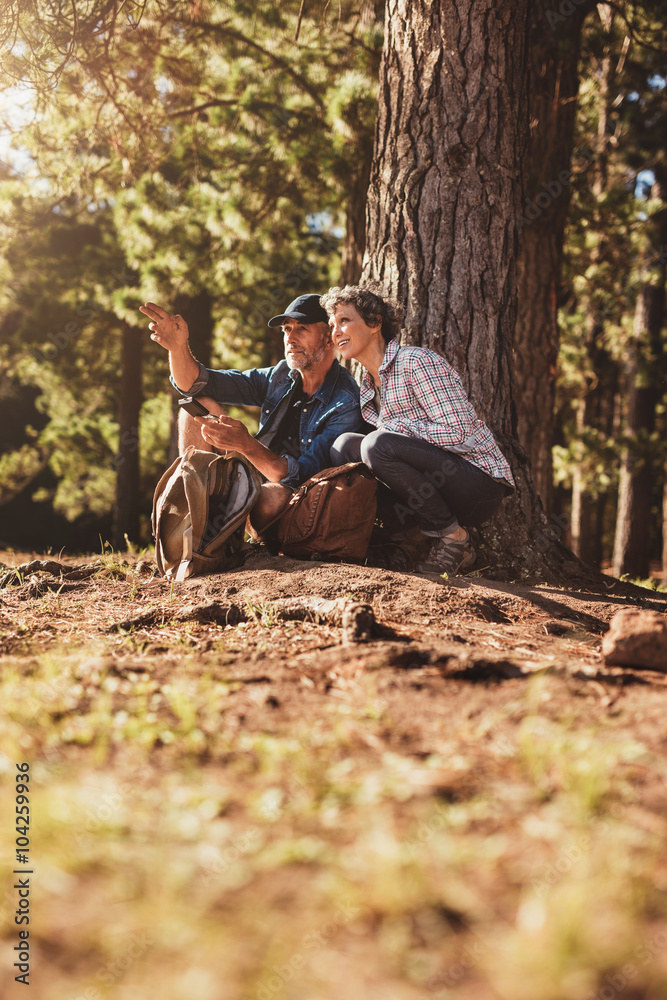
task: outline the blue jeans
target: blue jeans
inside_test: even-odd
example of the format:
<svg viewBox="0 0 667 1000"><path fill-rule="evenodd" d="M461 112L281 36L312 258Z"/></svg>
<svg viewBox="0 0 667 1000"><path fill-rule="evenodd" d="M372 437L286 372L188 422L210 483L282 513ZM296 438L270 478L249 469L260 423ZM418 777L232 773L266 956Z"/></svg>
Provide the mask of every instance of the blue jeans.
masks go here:
<svg viewBox="0 0 667 1000"><path fill-rule="evenodd" d="M400 526L417 525L424 530L433 531L445 529L458 523L465 526L477 527L491 518L505 496L513 492L512 487L496 480L461 456L445 450L427 441L379 429L368 434L344 433L335 440L331 450L332 466L350 462L362 462L368 466L378 480L389 488L390 494L383 504L378 497L381 514L393 516Z"/></svg>

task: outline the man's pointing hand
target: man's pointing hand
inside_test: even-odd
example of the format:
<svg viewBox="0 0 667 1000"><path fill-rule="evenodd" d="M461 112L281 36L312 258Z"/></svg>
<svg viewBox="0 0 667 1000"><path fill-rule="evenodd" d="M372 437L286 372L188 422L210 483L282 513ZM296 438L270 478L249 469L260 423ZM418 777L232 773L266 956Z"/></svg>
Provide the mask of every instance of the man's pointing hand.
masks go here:
<svg viewBox="0 0 667 1000"><path fill-rule="evenodd" d="M172 315L155 303L148 302L144 305L139 307L141 312L148 316L151 321L149 327L152 339L168 351L177 351L187 344L189 337L188 323L179 315Z"/></svg>

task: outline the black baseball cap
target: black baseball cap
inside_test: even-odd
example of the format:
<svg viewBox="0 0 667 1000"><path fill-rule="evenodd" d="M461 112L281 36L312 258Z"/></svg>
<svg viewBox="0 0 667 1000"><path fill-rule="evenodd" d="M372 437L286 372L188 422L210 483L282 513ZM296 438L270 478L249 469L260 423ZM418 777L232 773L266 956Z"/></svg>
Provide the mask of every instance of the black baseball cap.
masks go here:
<svg viewBox="0 0 667 1000"><path fill-rule="evenodd" d="M298 297L291 302L283 314L273 317L268 322L268 327L280 326L285 320L294 319L306 324L321 322L328 324L328 315L320 304L320 296L316 294L305 294Z"/></svg>

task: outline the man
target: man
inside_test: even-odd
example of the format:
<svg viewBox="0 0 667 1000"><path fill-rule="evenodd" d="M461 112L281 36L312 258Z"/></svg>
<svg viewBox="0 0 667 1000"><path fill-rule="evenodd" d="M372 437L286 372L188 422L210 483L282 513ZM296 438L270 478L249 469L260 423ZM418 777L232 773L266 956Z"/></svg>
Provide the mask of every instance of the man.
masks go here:
<svg viewBox="0 0 667 1000"><path fill-rule="evenodd" d="M269 327L283 326L285 359L271 368L217 371L205 368L190 352L188 325L180 315L172 315L151 301L140 308L150 321L151 338L169 351L172 384L182 393L197 397L213 416L194 418L183 412L179 429L179 448L182 454L191 443L203 450L221 451L232 450L243 454L266 480L250 520L258 532L284 509L294 489L321 469L330 467L329 449L341 432L361 430L362 424L359 402L359 389L352 375L337 362L328 324L328 318L316 294L304 294L292 301L284 313L269 319ZM221 404L261 406L259 432L253 438L242 422L227 416Z"/></svg>

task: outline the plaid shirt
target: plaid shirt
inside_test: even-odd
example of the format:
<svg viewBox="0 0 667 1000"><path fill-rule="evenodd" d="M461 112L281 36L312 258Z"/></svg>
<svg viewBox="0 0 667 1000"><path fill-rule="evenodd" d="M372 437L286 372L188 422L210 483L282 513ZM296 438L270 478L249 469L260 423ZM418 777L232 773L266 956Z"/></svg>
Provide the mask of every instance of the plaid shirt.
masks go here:
<svg viewBox="0 0 667 1000"><path fill-rule="evenodd" d="M374 382L369 372L365 371L361 384L360 399L362 415L370 425L424 440L461 456L494 478L502 478L513 484L512 474L508 463L500 451L491 432L477 416L463 389L459 375L444 358L429 349L414 347L401 347L395 338L387 346L383 362L379 369L382 402L379 416L374 406Z"/></svg>

